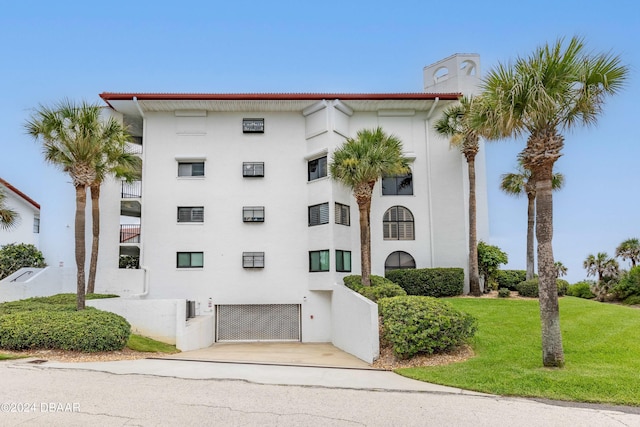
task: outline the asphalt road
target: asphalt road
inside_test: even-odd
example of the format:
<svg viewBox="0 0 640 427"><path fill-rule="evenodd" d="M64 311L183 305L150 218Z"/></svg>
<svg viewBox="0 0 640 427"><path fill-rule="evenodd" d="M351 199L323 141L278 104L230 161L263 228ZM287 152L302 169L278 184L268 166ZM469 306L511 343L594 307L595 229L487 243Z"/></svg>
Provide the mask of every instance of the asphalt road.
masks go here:
<svg viewBox="0 0 640 427"><path fill-rule="evenodd" d="M565 407L529 400L442 392L363 390L314 386L256 384L244 380L190 379L144 374L118 374L77 369L65 369L11 362L0 362L0 426L243 426L513 426L640 426L640 415L613 409Z"/></svg>

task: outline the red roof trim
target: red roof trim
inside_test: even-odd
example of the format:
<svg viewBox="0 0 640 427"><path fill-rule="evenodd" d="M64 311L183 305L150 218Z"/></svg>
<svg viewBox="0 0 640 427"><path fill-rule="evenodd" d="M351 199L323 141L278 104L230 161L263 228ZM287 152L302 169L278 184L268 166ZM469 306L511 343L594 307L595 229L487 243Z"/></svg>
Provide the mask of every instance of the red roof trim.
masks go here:
<svg viewBox="0 0 640 427"><path fill-rule="evenodd" d="M40 205L32 199L2 178L0 178L0 184L1 184L13 192L21 197L26 201L32 205L39 210L40 210Z"/></svg>
<svg viewBox="0 0 640 427"><path fill-rule="evenodd" d="M106 102L118 100L133 100L134 98L138 100L293 100L317 100L330 99L353 100L434 100L437 98L443 100L459 100L461 93L346 93L235 93L223 93L215 94L193 93L115 93L103 92L99 96Z"/></svg>

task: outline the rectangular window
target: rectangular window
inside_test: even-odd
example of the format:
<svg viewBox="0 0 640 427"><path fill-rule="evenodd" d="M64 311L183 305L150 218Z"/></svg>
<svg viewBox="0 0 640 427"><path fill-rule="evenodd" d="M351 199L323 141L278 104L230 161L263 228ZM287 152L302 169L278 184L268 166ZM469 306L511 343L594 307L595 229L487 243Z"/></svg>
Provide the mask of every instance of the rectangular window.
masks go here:
<svg viewBox="0 0 640 427"><path fill-rule="evenodd" d="M243 162L243 177L264 177L264 162Z"/></svg>
<svg viewBox="0 0 640 427"><path fill-rule="evenodd" d="M264 118L244 118L242 125L243 133L264 133Z"/></svg>
<svg viewBox="0 0 640 427"><path fill-rule="evenodd" d="M264 206L247 206L243 208L243 222L264 222L265 214L265 210Z"/></svg>
<svg viewBox="0 0 640 427"><path fill-rule="evenodd" d="M243 268L264 268L265 254L264 252L243 252Z"/></svg>
<svg viewBox="0 0 640 427"><path fill-rule="evenodd" d="M177 207L177 221L180 223L199 222L203 222L204 211L204 207L201 206L197 207Z"/></svg>
<svg viewBox="0 0 640 427"><path fill-rule="evenodd" d="M336 250L336 272L351 272L351 251Z"/></svg>
<svg viewBox="0 0 640 427"><path fill-rule="evenodd" d="M335 223L344 225L349 226L350 224L350 206L338 203L335 203Z"/></svg>
<svg viewBox="0 0 640 427"><path fill-rule="evenodd" d="M388 177L384 177L382 181L382 195L413 195L413 186L412 175L413 174L409 173L405 175L392 176Z"/></svg>
<svg viewBox="0 0 640 427"><path fill-rule="evenodd" d="M329 271L330 264L329 259L329 250L322 250L318 251L309 251L309 271L314 272Z"/></svg>
<svg viewBox="0 0 640 427"><path fill-rule="evenodd" d="M203 252L177 252L177 268L203 268Z"/></svg>
<svg viewBox="0 0 640 427"><path fill-rule="evenodd" d="M34 217L33 228L33 233L34 233L38 234L40 231L40 218L38 217Z"/></svg>
<svg viewBox="0 0 640 427"><path fill-rule="evenodd" d="M189 176L204 176L204 162L178 162L178 177Z"/></svg>
<svg viewBox="0 0 640 427"><path fill-rule="evenodd" d="M329 206L328 202L326 203L320 204L308 207L308 222L309 226L313 226L317 225L326 224L329 222Z"/></svg>
<svg viewBox="0 0 640 427"><path fill-rule="evenodd" d="M312 181L327 176L327 156L325 156L320 158L312 160L308 162L308 181Z"/></svg>

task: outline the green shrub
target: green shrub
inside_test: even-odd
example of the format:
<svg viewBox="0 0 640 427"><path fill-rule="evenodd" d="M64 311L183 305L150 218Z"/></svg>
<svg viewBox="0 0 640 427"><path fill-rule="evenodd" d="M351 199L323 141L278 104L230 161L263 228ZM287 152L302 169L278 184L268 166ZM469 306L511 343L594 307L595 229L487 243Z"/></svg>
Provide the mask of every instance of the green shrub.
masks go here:
<svg viewBox="0 0 640 427"><path fill-rule="evenodd" d="M623 300L623 303L629 305L640 305L640 295L632 295Z"/></svg>
<svg viewBox="0 0 640 427"><path fill-rule="evenodd" d="M507 288L512 291L515 291L517 284L526 280L526 270L498 270L496 273L496 278L499 288Z"/></svg>
<svg viewBox="0 0 640 427"><path fill-rule="evenodd" d="M624 274L618 283L614 286L612 290L616 298L623 300L631 296L640 296L640 266L636 266L631 269L628 273Z"/></svg>
<svg viewBox="0 0 640 427"><path fill-rule="evenodd" d="M498 297L501 298L506 298L510 297L510 289L505 287L506 288L500 288L498 291Z"/></svg>
<svg viewBox="0 0 640 427"><path fill-rule="evenodd" d="M344 285L375 302L382 298L405 295L407 294L401 287L389 280L381 276L371 275L371 286L367 287L361 285L361 275L350 275L343 278Z"/></svg>
<svg viewBox="0 0 640 427"><path fill-rule="evenodd" d="M7 314L22 311L36 311L40 310L51 311L76 311L76 294L70 293L66 293L45 297L35 297L17 301L6 302L0 304L0 314ZM105 294L86 294L86 300L110 298L117 298L119 295Z"/></svg>
<svg viewBox="0 0 640 427"><path fill-rule="evenodd" d="M463 293L464 281L464 272L462 268L426 268L424 269L407 269L391 270L386 273L386 278L397 284L405 290L408 295L415 295L437 297L457 296Z"/></svg>
<svg viewBox="0 0 640 427"><path fill-rule="evenodd" d="M539 281L538 277L533 279L524 281L518 284L516 288L520 296L525 297L539 298ZM556 279L556 282L558 290L558 295L562 296L566 294L568 286L569 286L568 282L562 279Z"/></svg>
<svg viewBox="0 0 640 427"><path fill-rule="evenodd" d="M13 243L5 245L0 248L0 280L12 274L21 268L25 267L42 268L47 266L43 254L33 244L17 244Z"/></svg>
<svg viewBox="0 0 640 427"><path fill-rule="evenodd" d="M37 349L56 349L89 352L120 350L125 347L130 334L130 324L123 318L116 314L98 310L90 307L81 311L63 311L41 310L15 312L10 314L0 315L0 348L12 350Z"/></svg>
<svg viewBox="0 0 640 427"><path fill-rule="evenodd" d="M367 287L361 287L357 292L365 297L375 302L383 298L386 298L398 296L406 296L406 292L401 287L394 283L386 283L378 285Z"/></svg>
<svg viewBox="0 0 640 427"><path fill-rule="evenodd" d="M591 283L587 281L581 281L569 286L567 290L567 295L586 299L590 299L595 297L591 290Z"/></svg>
<svg viewBox="0 0 640 427"><path fill-rule="evenodd" d="M380 300L378 304L382 319L383 339L391 343L394 353L401 358L409 358L419 353L431 354L448 350L464 343L475 334L477 327L477 320L472 316L457 310L447 302L430 297L418 296L400 296Z"/></svg>

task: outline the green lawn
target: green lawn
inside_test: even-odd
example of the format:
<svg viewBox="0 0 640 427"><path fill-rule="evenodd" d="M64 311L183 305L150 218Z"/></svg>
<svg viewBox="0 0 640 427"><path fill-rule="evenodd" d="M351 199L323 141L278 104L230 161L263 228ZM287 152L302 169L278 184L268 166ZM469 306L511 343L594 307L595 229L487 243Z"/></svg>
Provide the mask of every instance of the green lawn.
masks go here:
<svg viewBox="0 0 640 427"><path fill-rule="evenodd" d="M640 406L640 310L564 296L560 301L561 320L566 366L562 369L542 368L541 339L538 300L451 298L447 300L457 308L476 316L479 322L479 329L472 343L477 356L467 361L446 366L398 369L397 373L414 379L499 395L534 397L563 400Z"/></svg>
<svg viewBox="0 0 640 427"><path fill-rule="evenodd" d="M138 335L132 334L129 339L127 343L127 347L132 350L142 352L174 353L180 352L174 345L167 344L162 342L156 341L150 338L145 337Z"/></svg>

